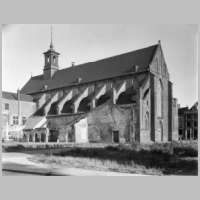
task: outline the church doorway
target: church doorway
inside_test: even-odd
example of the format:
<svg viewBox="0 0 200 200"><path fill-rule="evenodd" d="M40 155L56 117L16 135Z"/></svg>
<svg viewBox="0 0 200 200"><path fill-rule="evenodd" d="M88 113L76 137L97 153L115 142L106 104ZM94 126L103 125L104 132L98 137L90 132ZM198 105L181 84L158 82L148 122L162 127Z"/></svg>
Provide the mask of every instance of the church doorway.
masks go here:
<svg viewBox="0 0 200 200"><path fill-rule="evenodd" d="M113 131L113 142L118 143L119 143L119 131Z"/></svg>
<svg viewBox="0 0 200 200"><path fill-rule="evenodd" d="M56 130L50 130L49 141L50 142L57 142L57 141L59 137L59 132Z"/></svg>

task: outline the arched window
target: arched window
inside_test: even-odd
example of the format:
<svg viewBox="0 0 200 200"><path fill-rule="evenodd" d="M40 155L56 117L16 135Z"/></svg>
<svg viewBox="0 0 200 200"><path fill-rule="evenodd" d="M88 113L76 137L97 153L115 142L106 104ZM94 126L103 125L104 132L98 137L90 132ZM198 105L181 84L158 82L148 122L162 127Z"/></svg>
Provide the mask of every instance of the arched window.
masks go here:
<svg viewBox="0 0 200 200"><path fill-rule="evenodd" d="M149 129L149 114L150 113L146 112L145 117L145 129Z"/></svg>
<svg viewBox="0 0 200 200"><path fill-rule="evenodd" d="M157 73L159 73L158 62L157 57L155 60L155 69Z"/></svg>
<svg viewBox="0 0 200 200"><path fill-rule="evenodd" d="M163 91L162 87L163 89L162 85L161 80L159 80L157 86L157 117L162 117L162 96L163 95L162 92L163 94L162 89Z"/></svg>
<svg viewBox="0 0 200 200"><path fill-rule="evenodd" d="M54 55L53 60L54 64L56 61L56 57Z"/></svg>
<svg viewBox="0 0 200 200"><path fill-rule="evenodd" d="M47 56L47 62L49 62L49 56Z"/></svg>

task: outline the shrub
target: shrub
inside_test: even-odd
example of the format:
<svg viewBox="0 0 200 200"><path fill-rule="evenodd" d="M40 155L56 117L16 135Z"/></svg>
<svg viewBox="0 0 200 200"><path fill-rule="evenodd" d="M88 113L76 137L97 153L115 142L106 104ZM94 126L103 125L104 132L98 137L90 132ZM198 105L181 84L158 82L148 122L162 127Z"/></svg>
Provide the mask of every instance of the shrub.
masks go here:
<svg viewBox="0 0 200 200"><path fill-rule="evenodd" d="M109 146L105 147L106 150L111 151L118 151L119 149L119 147L117 146Z"/></svg>

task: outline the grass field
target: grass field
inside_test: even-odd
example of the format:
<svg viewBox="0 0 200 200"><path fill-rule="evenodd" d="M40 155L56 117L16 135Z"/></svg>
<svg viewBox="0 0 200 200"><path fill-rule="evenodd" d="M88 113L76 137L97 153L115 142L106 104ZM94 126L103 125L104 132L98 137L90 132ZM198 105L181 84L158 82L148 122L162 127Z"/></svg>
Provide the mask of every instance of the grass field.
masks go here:
<svg viewBox="0 0 200 200"><path fill-rule="evenodd" d="M36 155L30 159L31 161L50 165L57 165L67 167L74 167L79 168L106 171L111 171L131 173L141 174L158 175L198 175L198 142L172 142L170 143L164 143L142 144L137 143L131 144L122 144L115 146L106 146L103 148L91 148L76 147L70 148L66 151L62 151L59 155Z"/></svg>

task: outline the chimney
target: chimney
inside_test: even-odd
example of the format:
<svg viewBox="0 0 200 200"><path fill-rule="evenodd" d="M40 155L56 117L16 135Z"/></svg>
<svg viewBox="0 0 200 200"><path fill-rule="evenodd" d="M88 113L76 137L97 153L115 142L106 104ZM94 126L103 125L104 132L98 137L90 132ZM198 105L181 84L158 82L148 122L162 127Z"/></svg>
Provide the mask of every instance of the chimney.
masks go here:
<svg viewBox="0 0 200 200"><path fill-rule="evenodd" d="M43 88L43 90L46 90L47 89L47 85L44 85Z"/></svg>
<svg viewBox="0 0 200 200"><path fill-rule="evenodd" d="M71 67L74 67L75 66L75 62L72 62L71 65Z"/></svg>
<svg viewBox="0 0 200 200"><path fill-rule="evenodd" d="M21 125L21 118L20 113L21 115L20 111L21 113L20 100L20 91L18 87L17 93L18 107L18 125Z"/></svg>
<svg viewBox="0 0 200 200"><path fill-rule="evenodd" d="M77 78L77 83L79 84L81 82L82 78Z"/></svg>
<svg viewBox="0 0 200 200"><path fill-rule="evenodd" d="M133 72L137 72L139 67L140 66L135 65L137 66L133 66L132 69Z"/></svg>

